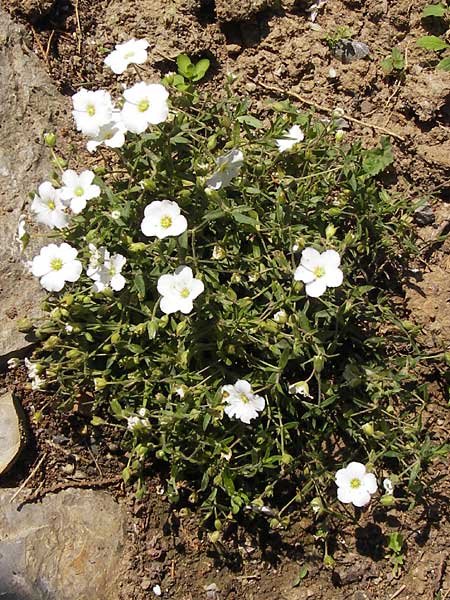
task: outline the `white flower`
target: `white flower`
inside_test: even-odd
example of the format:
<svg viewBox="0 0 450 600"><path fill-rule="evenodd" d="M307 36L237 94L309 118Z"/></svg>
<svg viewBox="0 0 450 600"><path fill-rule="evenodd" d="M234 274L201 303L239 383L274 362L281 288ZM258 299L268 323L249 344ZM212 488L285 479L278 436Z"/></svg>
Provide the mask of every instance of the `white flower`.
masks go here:
<svg viewBox="0 0 450 600"><path fill-rule="evenodd" d="M385 478L383 481L383 486L385 490L386 494L391 495L393 494L394 488L392 481L388 478Z"/></svg>
<svg viewBox="0 0 450 600"><path fill-rule="evenodd" d="M12 370L16 368L20 365L20 359L15 357L8 359L7 363L9 371L10 370Z"/></svg>
<svg viewBox="0 0 450 600"><path fill-rule="evenodd" d="M45 388L46 382L44 378L40 376L38 364L31 361L27 358L25 358L25 365L28 371L28 376L31 380L31 386L32 390L40 390Z"/></svg>
<svg viewBox="0 0 450 600"><path fill-rule="evenodd" d="M87 136L94 137L98 135L101 127L112 121L113 107L110 94L104 90L90 91L82 89L72 96L73 108L72 113L74 117L77 129Z"/></svg>
<svg viewBox="0 0 450 600"><path fill-rule="evenodd" d="M147 128L149 124L158 124L163 122L167 119L169 111L167 101L169 94L165 87L160 84L147 84L141 81L123 92L125 100L121 115L124 124L128 131L139 134L144 132Z"/></svg>
<svg viewBox="0 0 450 600"><path fill-rule="evenodd" d="M25 215L21 214L18 221L16 238L15 238L18 243L20 248L20 252L23 252L26 248L28 244L30 237L25 227L26 223Z"/></svg>
<svg viewBox="0 0 450 600"><path fill-rule="evenodd" d="M180 386L175 389L175 393L177 394L180 399L183 399L185 395L186 391L185 386Z"/></svg>
<svg viewBox="0 0 450 600"><path fill-rule="evenodd" d="M161 309L165 314L169 314L180 311L184 314L190 313L193 309L193 300L199 296L204 290L204 285L202 281L194 278L191 268L187 266L179 266L173 274L162 275L158 280L157 289L162 296L160 304Z"/></svg>
<svg viewBox="0 0 450 600"><path fill-rule="evenodd" d="M58 292L63 288L66 281L73 282L77 281L80 276L82 270L82 266L80 261L76 259L78 253L76 249L64 242L59 246L52 243L42 248L39 255L34 257L32 262L31 271L33 275L40 278L40 283L47 291Z"/></svg>
<svg viewBox="0 0 450 600"><path fill-rule="evenodd" d="M73 326L69 324L67 324L66 323L65 328L66 333L70 335L73 331Z"/></svg>
<svg viewBox="0 0 450 600"><path fill-rule="evenodd" d="M283 308L275 313L273 318L275 322L281 324L285 324L287 320L287 316L288 317L286 312Z"/></svg>
<svg viewBox="0 0 450 600"><path fill-rule="evenodd" d="M301 142L304 138L304 134L298 125L293 125L285 134L283 138L276 140L277 145L280 152L283 152L291 149L296 144Z"/></svg>
<svg viewBox="0 0 450 600"><path fill-rule="evenodd" d="M305 282L305 290L307 295L313 297L319 297L325 292L327 287L337 287L341 285L343 280L343 274L339 267L340 263L340 256L336 251L330 250L320 253L315 249L308 247L302 251L300 264L297 268L294 274L294 280Z"/></svg>
<svg viewBox="0 0 450 600"><path fill-rule="evenodd" d="M180 207L176 202L167 200L155 201L145 207L144 214L144 218L141 224L141 231L148 237L156 237L160 239L170 236L177 236L184 232L187 228L187 221L185 217L180 214Z"/></svg>
<svg viewBox="0 0 450 600"><path fill-rule="evenodd" d="M115 45L115 50L113 51L105 58L104 63L116 74L120 74L124 72L129 64L143 64L147 59L147 50L149 43L143 39L140 40L132 39L127 42Z"/></svg>
<svg viewBox="0 0 450 600"><path fill-rule="evenodd" d="M143 418L136 416L131 416L127 418L127 426L128 430L133 431L144 428L146 428L150 427L150 423L148 419L147 418Z"/></svg>
<svg viewBox="0 0 450 600"><path fill-rule="evenodd" d="M344 503L352 503L358 507L364 506L370 502L371 497L377 490L377 484L375 476L371 473L367 473L365 465L358 462L352 462L345 468L338 470L335 476L335 481L338 487L337 494L339 500Z"/></svg>
<svg viewBox="0 0 450 600"><path fill-rule="evenodd" d="M46 181L39 186L37 195L35 195L30 207L32 212L36 215L36 222L44 224L51 228L61 229L67 226L69 220L65 211L65 207L61 199L59 190L55 189L50 182Z"/></svg>
<svg viewBox="0 0 450 600"><path fill-rule="evenodd" d="M108 250L104 247L97 248L94 244L89 244L89 249L91 254L90 258L90 262L86 272L88 276L94 281L93 288L95 292L99 292L103 291L107 288L111 288L115 291L122 290L126 282L125 278L121 275L121 271L126 262L126 258L120 254L115 254L111 256Z"/></svg>
<svg viewBox="0 0 450 600"><path fill-rule="evenodd" d="M95 176L93 172L89 170L85 170L79 175L73 170L70 169L63 172L62 179L63 187L61 188L60 193L62 200L70 203L70 207L73 213L78 214L86 207L87 201L99 196L101 192L100 187L92 182Z"/></svg>
<svg viewBox="0 0 450 600"><path fill-rule="evenodd" d="M217 158L216 162L218 169L207 181L207 185L206 190L217 190L228 186L231 182L233 178L237 176L243 164L243 153L237 149L232 149L229 153Z"/></svg>
<svg viewBox="0 0 450 600"><path fill-rule="evenodd" d="M234 417L239 419L243 422L249 424L251 419L258 417L258 413L265 409L265 400L263 397L253 394L251 386L249 382L245 380L237 380L234 385L224 385L222 388L223 399L226 404L224 411L230 418Z"/></svg>
<svg viewBox="0 0 450 600"><path fill-rule="evenodd" d="M98 133L89 140L86 145L87 150L92 153L96 150L99 145L103 144L108 147L113 148L121 148L125 142L126 127L125 126L121 119L121 112L113 110L112 116L112 120L99 127Z"/></svg>
<svg viewBox="0 0 450 600"><path fill-rule="evenodd" d="M323 7L326 4L327 0L314 0L310 6L305 10L310 13L309 20L314 23L316 19L318 14L319 9Z"/></svg>
<svg viewBox="0 0 450 600"><path fill-rule="evenodd" d="M119 219L121 216L121 214L119 210L113 210L111 213L111 218L115 220Z"/></svg>

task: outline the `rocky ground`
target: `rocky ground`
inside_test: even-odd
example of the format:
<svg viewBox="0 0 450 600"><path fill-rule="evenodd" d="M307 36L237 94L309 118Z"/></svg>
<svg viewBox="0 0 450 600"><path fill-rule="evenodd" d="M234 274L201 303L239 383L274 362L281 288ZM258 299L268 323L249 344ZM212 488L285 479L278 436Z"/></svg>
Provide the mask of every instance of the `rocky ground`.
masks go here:
<svg viewBox="0 0 450 600"><path fill-rule="evenodd" d="M389 130L397 163L388 184L414 201L424 200L416 221L422 250L405 285L405 299L412 318L423 327L422 341L428 350L450 349L450 243L443 238L450 228L450 74L434 70L433 56L415 45L419 35L439 32L437 24L420 19L426 1L330 0L320 9L315 27L308 21L307 2L263 0L96 0L7 0L0 12L0 239L3 247L0 268L0 362L25 351L30 342L17 333L17 318L38 314L40 292L27 274L14 242L17 222L31 191L50 171L50 158L42 143L43 131L58 130L60 149L73 167L89 164L75 136L70 116L70 95L83 86L118 88L127 76L117 79L103 68L103 56L118 42L144 36L150 43L147 77L154 80L175 68L174 59L180 52L211 58L212 67L203 88L219 95L227 71L237 75L237 90L252 99L255 111L268 99L296 95L300 109L314 103L325 116L339 106L352 118L349 134L372 146ZM272 532L262 526L258 534L243 527L229 533L226 547L213 547L191 517L172 512L158 493L159 479L149 481L150 502L137 502L123 488L119 476L122 465L115 438L99 439L90 431L82 414L58 415L48 410L49 399L24 389L25 373L8 374L2 387L14 390L24 407L29 421L28 443L18 463L2 481L0 521L0 597L11 599L138 600L155 597L154 586L160 585L163 598L178 600L269 599L291 600L316 599L443 600L450 597L448 554L448 466L443 462L429 475L443 478L414 510L390 509L387 517L375 510L364 513L357 527L348 525L335 539L335 568L323 568L321 544L313 537L310 517L299 519L288 532ZM349 29L353 38L369 45L369 57L345 64L330 51L326 42L341 26ZM425 416L433 439L447 440L449 427L446 399L437 383L431 387L432 402ZM405 564L399 578L393 577L391 564L381 557L388 533L400 529L406 538ZM403 72L386 77L380 64L398 46L406 59ZM293 585L304 565L309 573L297 587Z"/></svg>

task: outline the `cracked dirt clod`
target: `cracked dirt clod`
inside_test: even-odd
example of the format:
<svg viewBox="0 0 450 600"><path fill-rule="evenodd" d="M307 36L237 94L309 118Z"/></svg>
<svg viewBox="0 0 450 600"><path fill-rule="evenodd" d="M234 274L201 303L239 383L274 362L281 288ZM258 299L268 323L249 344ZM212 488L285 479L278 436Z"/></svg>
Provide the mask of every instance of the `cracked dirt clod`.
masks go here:
<svg viewBox="0 0 450 600"><path fill-rule="evenodd" d="M32 21L44 16L50 12L54 4L54 0L9 0L10 4L9 9L12 13L21 15Z"/></svg>
<svg viewBox="0 0 450 600"><path fill-rule="evenodd" d="M231 2L228 0L216 0L216 15L219 22L236 22L247 21L263 10L270 8L275 7L277 3L275 0L234 0Z"/></svg>

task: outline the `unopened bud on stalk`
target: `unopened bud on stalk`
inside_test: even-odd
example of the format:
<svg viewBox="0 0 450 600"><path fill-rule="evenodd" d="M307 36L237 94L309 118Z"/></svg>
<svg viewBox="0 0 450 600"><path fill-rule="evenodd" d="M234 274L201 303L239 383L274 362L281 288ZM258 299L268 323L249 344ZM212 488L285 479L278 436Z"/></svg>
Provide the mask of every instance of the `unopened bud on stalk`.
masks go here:
<svg viewBox="0 0 450 600"><path fill-rule="evenodd" d="M330 224L326 227L325 233L326 235L326 239L329 240L333 238L335 236L337 229L334 225Z"/></svg>
<svg viewBox="0 0 450 600"><path fill-rule="evenodd" d="M56 144L56 136L54 132L48 132L44 133L44 142L47 147L53 148Z"/></svg>

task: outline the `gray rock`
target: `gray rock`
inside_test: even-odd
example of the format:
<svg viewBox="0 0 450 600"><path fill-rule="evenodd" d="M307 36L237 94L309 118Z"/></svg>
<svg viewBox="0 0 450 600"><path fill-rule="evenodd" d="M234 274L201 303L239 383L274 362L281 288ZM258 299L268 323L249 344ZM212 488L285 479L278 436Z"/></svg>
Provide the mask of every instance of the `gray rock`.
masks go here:
<svg viewBox="0 0 450 600"><path fill-rule="evenodd" d="M19 498L10 503L15 489L0 490L0 598L14 600L118 600L118 584L125 561L123 551L126 533L125 511L107 493L100 491L68 489L59 493L46 495L40 503L24 505L18 512Z"/></svg>
<svg viewBox="0 0 450 600"><path fill-rule="evenodd" d="M335 45L333 49L334 54L342 63L347 64L367 57L370 53L370 49L365 43L348 39L340 39Z"/></svg>
<svg viewBox="0 0 450 600"><path fill-rule="evenodd" d="M52 83L38 59L33 53L26 51L26 37L23 29L14 23L6 12L0 8L0 245L0 323L0 365L9 357L20 352L28 343L22 334L17 331L16 320L21 317L33 318L39 314L39 302L42 292L38 283L29 275L14 239L20 214L24 211L28 201L28 194L51 173L48 153L42 142L43 133L50 129L55 129L56 117L63 104L62 98Z"/></svg>
<svg viewBox="0 0 450 600"><path fill-rule="evenodd" d="M17 457L22 446L23 433L22 432L22 415L21 407L17 405L10 391L0 395L0 475L8 470Z"/></svg>

